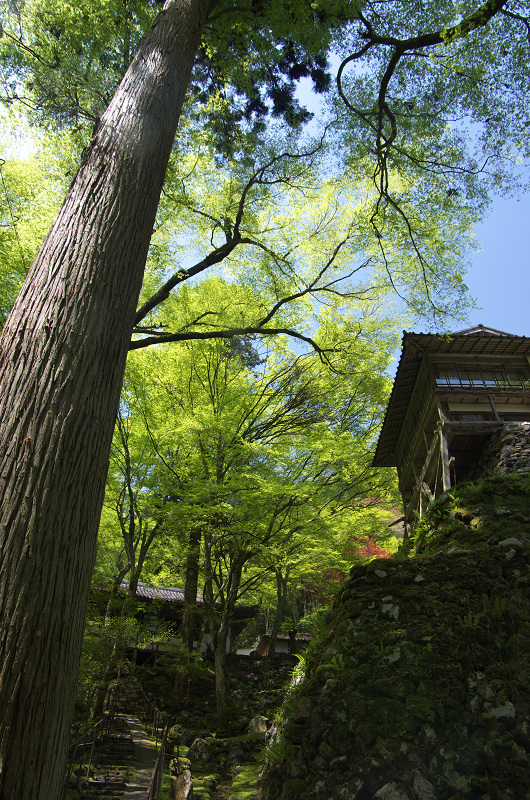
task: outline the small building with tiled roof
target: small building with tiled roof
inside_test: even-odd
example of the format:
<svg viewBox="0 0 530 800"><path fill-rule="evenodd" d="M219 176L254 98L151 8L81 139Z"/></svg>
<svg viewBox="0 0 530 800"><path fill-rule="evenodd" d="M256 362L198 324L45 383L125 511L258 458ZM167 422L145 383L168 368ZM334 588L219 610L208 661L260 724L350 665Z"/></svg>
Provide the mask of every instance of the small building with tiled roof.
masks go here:
<svg viewBox="0 0 530 800"><path fill-rule="evenodd" d="M306 649L311 638L309 634L302 634L291 631L289 634L285 633L278 633L276 637L275 650L275 654L286 655L294 655L301 652ZM257 655L261 657L265 657L269 655L269 650L271 638L270 633L262 635L259 643L256 648Z"/></svg>
<svg viewBox="0 0 530 800"><path fill-rule="evenodd" d="M425 503L450 488L457 481L474 478L480 454L493 435L507 423L530 421L530 338L518 336L483 325L478 325L449 335L404 332L401 358L373 461L374 466L397 468L406 524L413 520L416 512L421 515Z"/></svg>
<svg viewBox="0 0 530 800"><path fill-rule="evenodd" d="M137 602L134 615L142 625L143 630L153 637L151 644L141 649L134 647L136 661L140 654L141 662L159 652L172 652L174 644L177 640L184 607L184 589L175 587L158 586L138 581L135 596ZM239 604L235 608L227 641L227 653L231 650L235 639L252 618L256 617L258 606L246 606ZM197 609L195 638L197 647L202 650L206 648L208 643L208 636L202 635L200 630L202 595L197 592L196 599ZM98 607L103 614L110 592L109 587L100 586L93 588L91 605ZM115 613L120 614L123 601L128 592L128 581L122 581L116 600ZM163 623L165 623L165 631L172 630L175 635L168 641L166 636L163 644L157 641Z"/></svg>

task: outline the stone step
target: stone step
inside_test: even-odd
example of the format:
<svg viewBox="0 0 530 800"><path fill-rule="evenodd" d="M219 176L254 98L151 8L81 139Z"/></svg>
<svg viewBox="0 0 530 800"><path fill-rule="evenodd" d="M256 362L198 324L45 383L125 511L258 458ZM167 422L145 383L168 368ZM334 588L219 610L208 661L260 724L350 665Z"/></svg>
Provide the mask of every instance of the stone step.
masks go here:
<svg viewBox="0 0 530 800"><path fill-rule="evenodd" d="M108 788L110 787L116 790L126 789L128 783L122 779L116 779L112 779L98 780L92 780L88 782L88 788L91 789L97 790L103 787Z"/></svg>
<svg viewBox="0 0 530 800"><path fill-rule="evenodd" d="M135 746L130 734L129 726L126 719L120 716L115 716L113 723L113 730L111 734L95 745L92 762L96 771L96 776L83 785L83 796L88 800L123 800L130 790L127 780L134 774L137 764L137 758Z"/></svg>

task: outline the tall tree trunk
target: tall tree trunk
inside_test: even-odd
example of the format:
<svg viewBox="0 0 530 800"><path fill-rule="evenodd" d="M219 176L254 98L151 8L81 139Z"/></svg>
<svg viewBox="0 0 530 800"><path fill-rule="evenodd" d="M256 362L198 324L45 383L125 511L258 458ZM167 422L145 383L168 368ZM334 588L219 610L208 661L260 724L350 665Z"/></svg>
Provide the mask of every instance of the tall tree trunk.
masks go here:
<svg viewBox="0 0 530 800"><path fill-rule="evenodd" d="M226 706L226 648L229 629L224 619L216 632L214 651L215 686L216 706L216 711L219 716Z"/></svg>
<svg viewBox="0 0 530 800"><path fill-rule="evenodd" d="M181 627L181 639L190 652L193 648L195 621L195 613L199 575L199 570L200 548L202 537L202 528L198 526L191 529L190 535L186 565L186 575L184 591L184 606Z"/></svg>
<svg viewBox="0 0 530 800"><path fill-rule="evenodd" d="M270 658L275 655L277 638L280 627L283 617L283 607L287 599L287 592L290 569L287 566L285 578L282 575L281 569L274 570L276 579L277 589L277 606L275 616L271 630L268 652L267 654Z"/></svg>
<svg viewBox="0 0 530 800"><path fill-rule="evenodd" d="M0 506L0 757L0 797L4 800L55 800L60 794L88 594L112 435L137 301L164 175L198 44L212 0L169 0L146 37L103 117L56 219L32 267L0 338Z"/></svg>
<svg viewBox="0 0 530 800"><path fill-rule="evenodd" d="M107 603L106 608L104 622L104 626L108 626L110 621L111 611L116 599L123 580L132 567L128 564L117 569L118 571L114 578Z"/></svg>
<svg viewBox="0 0 530 800"><path fill-rule="evenodd" d="M120 569L114 579L112 587L106 607L105 617L100 631L100 635L103 639L103 633L105 629L109 627L111 620L111 612L116 599L124 577L130 570L130 564ZM102 716L104 707L104 702L108 686L108 681L106 680L108 669L107 665L105 672L99 681L90 704L90 719L98 719Z"/></svg>
<svg viewBox="0 0 530 800"><path fill-rule="evenodd" d="M203 602L207 625L212 641L214 655L215 669L216 707L217 714L221 714L226 704L226 646L230 628L230 622L233 616L238 597L243 566L252 554L244 551L238 550L230 554L230 561L226 583L226 590L223 597L219 597L221 608L216 607L213 592L213 571L211 542L205 537L204 548L205 582Z"/></svg>

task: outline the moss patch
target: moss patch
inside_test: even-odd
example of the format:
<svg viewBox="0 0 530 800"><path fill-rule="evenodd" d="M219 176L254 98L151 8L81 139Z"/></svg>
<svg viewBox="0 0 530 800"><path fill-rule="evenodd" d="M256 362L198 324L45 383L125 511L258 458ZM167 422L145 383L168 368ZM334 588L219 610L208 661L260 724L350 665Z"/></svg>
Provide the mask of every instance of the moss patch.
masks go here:
<svg viewBox="0 0 530 800"><path fill-rule="evenodd" d="M258 796L257 789L257 783L259 768L258 764L243 764L238 770L233 778L229 796L231 800L257 800Z"/></svg>
<svg viewBox="0 0 530 800"><path fill-rule="evenodd" d="M440 800L469 797L499 800L530 798L526 777L530 770L530 483L526 475L496 477L462 487L433 504L398 557L355 568L330 613L328 628L308 651L304 678L294 690L277 729L263 783L265 799L283 799L288 781L301 800L343 796L353 800L370 800L385 784L394 784L412 796L432 796Z"/></svg>

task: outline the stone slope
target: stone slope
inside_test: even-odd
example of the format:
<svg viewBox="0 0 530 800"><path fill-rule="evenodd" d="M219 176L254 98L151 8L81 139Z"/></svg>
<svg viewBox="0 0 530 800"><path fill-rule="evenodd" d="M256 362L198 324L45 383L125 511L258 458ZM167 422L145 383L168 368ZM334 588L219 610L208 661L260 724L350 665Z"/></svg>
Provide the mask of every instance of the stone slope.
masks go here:
<svg viewBox="0 0 530 800"><path fill-rule="evenodd" d="M291 693L270 742L267 766L262 776L263 797L267 800L451 800L482 797L486 800L530 800L530 482L528 475L495 476L457 489L437 501L416 528L413 539L395 560L377 560L354 569L328 616L328 625L308 653L304 675Z"/></svg>

